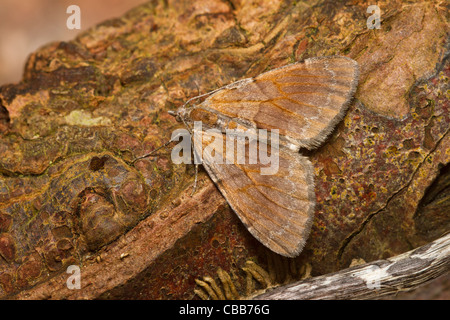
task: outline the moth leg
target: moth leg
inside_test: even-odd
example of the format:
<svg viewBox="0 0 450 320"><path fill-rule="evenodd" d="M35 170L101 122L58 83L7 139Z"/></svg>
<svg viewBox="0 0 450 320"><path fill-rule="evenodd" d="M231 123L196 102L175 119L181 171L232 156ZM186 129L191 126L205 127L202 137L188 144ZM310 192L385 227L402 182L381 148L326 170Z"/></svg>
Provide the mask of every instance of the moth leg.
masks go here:
<svg viewBox="0 0 450 320"><path fill-rule="evenodd" d="M191 196L193 196L196 190L197 185L198 173L198 168L199 164L195 164L195 172L194 183L193 190L191 194Z"/></svg>
<svg viewBox="0 0 450 320"><path fill-rule="evenodd" d="M146 158L150 156L159 150L167 146L171 143L178 140L181 135L182 134L177 134L177 135L165 143L161 146L151 151L151 152L139 157L135 158L132 162L133 165L136 161L137 161L141 159Z"/></svg>

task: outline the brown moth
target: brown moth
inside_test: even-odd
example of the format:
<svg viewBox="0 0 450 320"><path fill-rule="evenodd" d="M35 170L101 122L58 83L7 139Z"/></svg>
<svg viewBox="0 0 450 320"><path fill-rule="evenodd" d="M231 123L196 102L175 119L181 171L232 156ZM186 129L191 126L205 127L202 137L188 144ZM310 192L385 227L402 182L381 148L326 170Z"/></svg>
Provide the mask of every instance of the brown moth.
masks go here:
<svg viewBox="0 0 450 320"><path fill-rule="evenodd" d="M272 251L287 257L295 257L301 252L309 235L314 213L315 201L313 167L309 160L298 152L301 147L309 149L317 148L326 138L344 115L357 86L359 72L357 63L349 58L338 56L312 58L275 69L251 78L241 80L209 93L207 98L201 103L188 108L186 104L170 114L175 116L187 126L192 137L193 147L195 155L202 155L202 163L207 172L234 211L252 235ZM257 149L265 148L271 154L276 154L279 160L279 170L273 174L261 174L261 169L268 166L249 153L245 153L246 163L238 162L235 156L227 156L231 148L236 149L243 146L248 152L252 145L252 140L259 142ZM279 140L276 145L253 135L249 140L236 139L236 144L227 144L231 138L224 134L230 131L245 132L256 129L279 130ZM193 124L197 121L201 121L203 129L197 130ZM218 155L228 160L221 163L215 160ZM217 129L212 134L208 129Z"/></svg>

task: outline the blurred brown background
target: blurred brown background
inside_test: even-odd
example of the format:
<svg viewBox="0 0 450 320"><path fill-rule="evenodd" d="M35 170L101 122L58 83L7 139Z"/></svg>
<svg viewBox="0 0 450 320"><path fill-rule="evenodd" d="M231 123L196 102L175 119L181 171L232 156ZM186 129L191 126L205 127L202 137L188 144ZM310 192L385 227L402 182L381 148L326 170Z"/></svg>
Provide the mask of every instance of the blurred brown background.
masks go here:
<svg viewBox="0 0 450 320"><path fill-rule="evenodd" d="M17 82L21 79L24 64L29 54L44 45L52 41L67 40L75 38L77 34L84 31L102 21L119 16L134 7L147 1L144 0L94 0L25 0L21 1L9 0L0 0L0 85ZM69 30L66 25L67 19L72 15L65 12L70 5L79 5L81 13L81 29Z"/></svg>

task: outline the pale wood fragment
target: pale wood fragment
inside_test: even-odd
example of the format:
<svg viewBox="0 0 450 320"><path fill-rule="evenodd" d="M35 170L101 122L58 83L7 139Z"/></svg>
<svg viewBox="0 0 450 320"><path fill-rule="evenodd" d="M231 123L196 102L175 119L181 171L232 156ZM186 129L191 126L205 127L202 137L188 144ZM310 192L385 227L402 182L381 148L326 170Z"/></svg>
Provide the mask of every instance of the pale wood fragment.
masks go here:
<svg viewBox="0 0 450 320"><path fill-rule="evenodd" d="M253 298L255 299L281 300L302 299L374 299L414 289L450 271L450 233L438 239L418 248L388 259L371 262L349 268L333 273L311 278L274 289Z"/></svg>

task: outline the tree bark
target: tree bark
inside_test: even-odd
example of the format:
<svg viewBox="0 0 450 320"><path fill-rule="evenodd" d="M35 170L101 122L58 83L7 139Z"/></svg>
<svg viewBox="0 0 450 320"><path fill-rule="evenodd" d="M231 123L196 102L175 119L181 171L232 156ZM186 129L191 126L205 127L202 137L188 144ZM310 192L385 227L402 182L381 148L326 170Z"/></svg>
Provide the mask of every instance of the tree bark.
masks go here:
<svg viewBox="0 0 450 320"><path fill-rule="evenodd" d="M450 76L449 49L449 12L440 1L386 1L381 4L381 29L367 29L369 1L202 1L149 1L118 18L96 26L71 41L51 43L34 52L26 62L23 81L0 87L0 297L15 299L192 299L213 297L242 298L253 296L256 291L297 281L306 275L319 276L347 268L355 258L367 261L385 260L436 240L449 231L449 187L450 157L448 80ZM313 163L317 206L311 233L304 250L298 258L289 259L273 254L254 239L236 217L204 171L200 172L197 192L191 197L194 170L192 165L174 165L170 159L170 150L164 148L148 159L133 163L134 159L162 145L180 125L166 111L175 109L188 99L243 78L310 57L336 54L352 57L360 64L360 79L355 98L345 118L322 146L313 152L303 152ZM71 265L79 266L81 274L81 289L68 289L66 269Z"/></svg>

